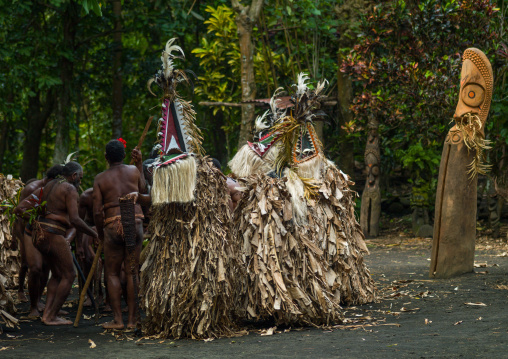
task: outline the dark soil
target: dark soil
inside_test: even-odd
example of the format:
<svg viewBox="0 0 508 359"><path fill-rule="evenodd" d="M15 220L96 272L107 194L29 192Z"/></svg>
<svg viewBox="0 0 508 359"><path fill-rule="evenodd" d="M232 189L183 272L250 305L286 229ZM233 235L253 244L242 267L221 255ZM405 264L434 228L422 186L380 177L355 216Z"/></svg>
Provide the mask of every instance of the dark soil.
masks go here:
<svg viewBox="0 0 508 359"><path fill-rule="evenodd" d="M338 357L355 358L460 358L505 358L508 335L507 295L508 291L508 246L504 239L492 239L486 230L479 231L475 261L475 272L447 280L428 280L431 239L413 238L408 233L408 217L399 219L386 220L382 237L366 241L372 253L366 259L379 290L379 301L368 305L345 308L346 319L344 324L331 328L276 328L271 336L267 329L252 329L248 335L209 341L146 339L136 338L133 333L106 332L91 319L82 319L79 327L47 327L36 321L22 319L20 329L4 331L0 338L0 358L47 357L74 358L87 356L105 358L221 358L229 357L332 358ZM28 307L20 304L18 317L26 316ZM71 305L69 317L74 320L77 305ZM76 302L75 287L69 305ZM501 232L505 239L508 226L504 225ZM102 317L98 323L109 321L111 317ZM94 312L88 308L84 313L90 317ZM90 348L90 339L97 347Z"/></svg>

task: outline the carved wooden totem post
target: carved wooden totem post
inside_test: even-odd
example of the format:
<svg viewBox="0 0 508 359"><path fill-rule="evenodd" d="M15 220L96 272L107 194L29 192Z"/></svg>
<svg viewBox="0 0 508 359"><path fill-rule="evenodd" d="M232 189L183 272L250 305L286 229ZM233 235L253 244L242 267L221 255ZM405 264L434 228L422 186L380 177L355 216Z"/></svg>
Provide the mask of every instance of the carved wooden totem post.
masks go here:
<svg viewBox="0 0 508 359"><path fill-rule="evenodd" d="M477 196L477 177L479 173L484 174L488 167L483 164L487 143L484 139L484 127L490 107L492 95L493 81L492 69L489 61L482 51L475 48L469 48L464 52L458 105L454 115L455 125L450 130L445 140L440 167L436 198L434 232L430 272L430 278L447 278L473 271L476 228Z"/></svg>
<svg viewBox="0 0 508 359"><path fill-rule="evenodd" d="M368 138L365 151L365 162L367 178L361 201L360 224L363 232L366 237L377 237L379 233L379 220L381 209L381 199L379 183L380 175L380 160L379 137L378 131L379 123L375 118L370 118L368 124Z"/></svg>

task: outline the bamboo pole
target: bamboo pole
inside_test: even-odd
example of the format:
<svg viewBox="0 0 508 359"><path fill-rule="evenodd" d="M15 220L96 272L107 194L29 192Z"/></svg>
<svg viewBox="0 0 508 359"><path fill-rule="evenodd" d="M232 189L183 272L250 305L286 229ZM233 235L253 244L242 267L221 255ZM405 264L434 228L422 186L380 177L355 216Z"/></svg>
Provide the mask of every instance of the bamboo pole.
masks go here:
<svg viewBox="0 0 508 359"><path fill-rule="evenodd" d="M88 276L81 293L80 296L79 304L77 313L74 324L74 327L78 327L79 321L83 310L83 306L86 292L90 284L92 279L99 259L103 248L103 242L101 241L100 240L98 248L95 255L93 263Z"/></svg>
<svg viewBox="0 0 508 359"><path fill-rule="evenodd" d="M154 116L150 116L146 124L143 132L141 137L140 138L136 147L139 151L141 149L142 143L143 143ZM132 165L134 164L134 160L132 159L131 158L130 165Z"/></svg>

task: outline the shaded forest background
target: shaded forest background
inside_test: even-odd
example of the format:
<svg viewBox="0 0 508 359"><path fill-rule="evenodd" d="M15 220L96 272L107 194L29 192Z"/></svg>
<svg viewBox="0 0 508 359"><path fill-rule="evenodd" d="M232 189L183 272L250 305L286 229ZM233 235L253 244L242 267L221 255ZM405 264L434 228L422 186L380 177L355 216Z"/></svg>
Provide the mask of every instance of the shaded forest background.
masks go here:
<svg viewBox="0 0 508 359"><path fill-rule="evenodd" d="M77 151L76 158L85 168L85 186L90 186L95 175L106 168L104 146L112 138L124 137L130 150L136 145L149 115L159 116L160 100L148 93L146 82L160 67L160 53L166 41L175 36L187 59L176 61L177 67L192 70L197 76L194 90L182 88L184 96L193 102L207 153L225 165L248 136L249 124L241 121L252 121L239 105L246 95L242 94L241 37L246 28L252 32L254 83L249 89L251 98L269 98L278 86L290 88L299 72L307 72L314 81L328 79L330 84L327 89L329 122L319 129L328 156L361 185L367 123L374 118L379 124L381 159L381 189L384 197L392 195L397 183L408 183L412 193L419 193L426 208L433 205L442 145L457 103L462 52L470 46L485 51L493 66L495 79L494 95L486 132L494 147L489 153L493 176L503 177L508 139L508 87L506 76L508 66L507 1L469 0L378 1L360 0L245 0L241 1L167 0L102 1L92 0L0 1L0 117L0 172L19 176L25 181L33 177L41 177L52 164L62 162L69 153ZM156 138L156 128L152 125L142 149L147 158ZM248 11L257 4L260 8L258 16L248 18ZM231 103L237 106L204 106L201 102ZM256 115L263 113L265 108L254 107Z"/></svg>

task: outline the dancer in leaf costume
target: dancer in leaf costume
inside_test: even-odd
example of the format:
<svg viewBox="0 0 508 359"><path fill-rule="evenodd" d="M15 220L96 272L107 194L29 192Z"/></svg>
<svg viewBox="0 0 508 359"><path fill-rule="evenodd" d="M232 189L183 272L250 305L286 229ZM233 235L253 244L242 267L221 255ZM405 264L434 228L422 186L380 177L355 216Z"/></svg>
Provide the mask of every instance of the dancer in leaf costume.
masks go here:
<svg viewBox="0 0 508 359"><path fill-rule="evenodd" d="M183 58L184 52L170 39L162 53L162 68L148 84L156 83L163 91L162 106L162 116L159 120L158 140L159 157L151 166L153 173L153 186L151 190L152 206L152 215L149 232L153 233L142 269L141 286L142 306L146 314L143 330L148 335L178 338L182 337L199 338L217 337L231 334L235 328L231 318L233 296L239 277L235 263L240 258L231 240L231 219L229 214L226 179L204 154L201 144L201 134L195 123L195 113L190 103L181 98L175 88L182 82L189 82L185 72L174 68L173 63L174 58ZM173 55L174 50L180 53L180 57Z"/></svg>
<svg viewBox="0 0 508 359"><path fill-rule="evenodd" d="M340 322L342 315L341 304L363 304L375 300L375 286L362 257L368 253L361 230L354 213L354 199L357 194L350 188L352 181L324 156L322 145L316 135L313 122L322 118L325 114L319 109L325 82L318 83L315 90L309 89L306 82L309 78L304 74L299 74L295 93L292 97L293 107L283 110L277 108L277 98L272 98L270 111L256 122L256 129L266 131L258 143L250 143L243 147L229 164L234 173L240 161L246 163L244 174L250 177L240 179L246 193L234 213L235 232L242 247L242 258L247 269L246 288L240 307L245 308L247 317L257 319L275 318L276 322L285 324L302 323L320 325ZM270 137L269 146L261 142Z"/></svg>

